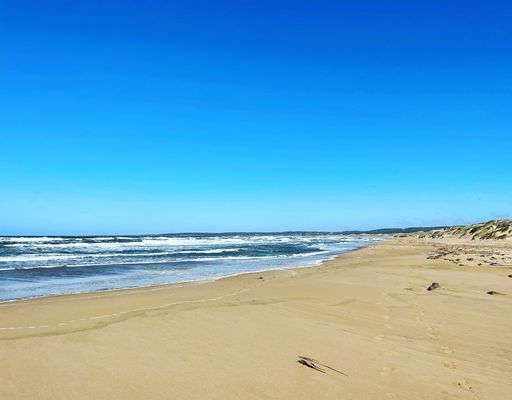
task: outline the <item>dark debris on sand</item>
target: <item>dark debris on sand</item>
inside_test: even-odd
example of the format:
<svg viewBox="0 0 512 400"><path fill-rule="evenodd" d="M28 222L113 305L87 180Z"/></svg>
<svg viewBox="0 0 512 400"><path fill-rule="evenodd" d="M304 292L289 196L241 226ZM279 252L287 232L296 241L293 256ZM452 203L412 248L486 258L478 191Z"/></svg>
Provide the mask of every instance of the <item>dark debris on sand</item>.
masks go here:
<svg viewBox="0 0 512 400"><path fill-rule="evenodd" d="M444 246L435 247L437 248L426 258L430 260L440 260L452 263L464 267L489 266L497 267L498 266L512 266L512 252L510 249L504 250L499 250L492 247L481 247L475 248L470 246L444 245ZM463 258L466 262L463 264Z"/></svg>
<svg viewBox="0 0 512 400"><path fill-rule="evenodd" d="M299 355L297 362L307 367L315 370L322 373L326 373L326 369L330 370L345 376L349 376L347 374L331 367L327 365L321 363L317 360L308 357L300 356Z"/></svg>

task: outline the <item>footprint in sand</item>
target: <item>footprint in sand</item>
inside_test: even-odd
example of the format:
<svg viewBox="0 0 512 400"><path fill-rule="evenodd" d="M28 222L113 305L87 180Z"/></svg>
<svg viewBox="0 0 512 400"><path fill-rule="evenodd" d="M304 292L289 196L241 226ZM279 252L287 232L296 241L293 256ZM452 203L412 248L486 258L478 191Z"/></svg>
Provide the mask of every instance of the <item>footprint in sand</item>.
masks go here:
<svg viewBox="0 0 512 400"><path fill-rule="evenodd" d="M451 369L456 369L456 367L455 363L446 361L443 363L444 367Z"/></svg>
<svg viewBox="0 0 512 400"><path fill-rule="evenodd" d="M445 354L453 354L454 350L447 346L445 346L441 347L441 348Z"/></svg>
<svg viewBox="0 0 512 400"><path fill-rule="evenodd" d="M472 387L467 381L463 380L464 381L459 381L457 384L460 389L471 391Z"/></svg>
<svg viewBox="0 0 512 400"><path fill-rule="evenodd" d="M414 318L418 321L422 321L425 314L425 312L424 311L420 311L418 315Z"/></svg>
<svg viewBox="0 0 512 400"><path fill-rule="evenodd" d="M389 393L385 396L389 399L395 400L399 399L399 396L395 393Z"/></svg>
<svg viewBox="0 0 512 400"><path fill-rule="evenodd" d="M440 340L439 339L438 335L437 335L434 327L430 327L430 326L426 328L428 329L427 330L432 333L429 333L428 335L429 339L430 339L434 341Z"/></svg>
<svg viewBox="0 0 512 400"><path fill-rule="evenodd" d="M380 373L381 376L390 376L394 370L394 369L386 367L382 368L382 369Z"/></svg>

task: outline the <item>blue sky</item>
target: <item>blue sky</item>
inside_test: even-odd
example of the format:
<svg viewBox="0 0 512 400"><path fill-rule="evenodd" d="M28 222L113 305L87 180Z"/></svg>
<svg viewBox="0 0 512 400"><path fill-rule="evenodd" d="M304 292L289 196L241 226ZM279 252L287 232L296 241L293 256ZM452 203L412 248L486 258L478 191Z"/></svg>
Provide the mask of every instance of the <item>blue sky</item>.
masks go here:
<svg viewBox="0 0 512 400"><path fill-rule="evenodd" d="M207 1L185 2L163 1L0 1L0 234L82 234L262 230L327 230L464 223L512 216L512 6L506 2L366 1Z"/></svg>

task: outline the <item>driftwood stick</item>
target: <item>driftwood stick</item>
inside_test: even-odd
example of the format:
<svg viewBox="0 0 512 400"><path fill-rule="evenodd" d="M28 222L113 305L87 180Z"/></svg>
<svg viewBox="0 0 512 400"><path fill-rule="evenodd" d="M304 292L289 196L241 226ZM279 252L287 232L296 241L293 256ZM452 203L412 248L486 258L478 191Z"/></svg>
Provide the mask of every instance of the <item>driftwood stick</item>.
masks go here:
<svg viewBox="0 0 512 400"><path fill-rule="evenodd" d="M325 371L321 368L315 364L315 362L316 360L311 359L311 358L299 356L298 362L301 364L313 369L322 373L325 373Z"/></svg>
<svg viewBox="0 0 512 400"><path fill-rule="evenodd" d="M319 366L319 365L326 368L343 375L348 377L349 376L345 373L329 366L321 363L317 360L307 357L303 356L299 356L298 362L301 364L320 372L325 373L325 370L320 367Z"/></svg>
<svg viewBox="0 0 512 400"><path fill-rule="evenodd" d="M336 369L331 367L324 364L320 364L327 368L338 373L348 377L349 376L345 373Z"/></svg>

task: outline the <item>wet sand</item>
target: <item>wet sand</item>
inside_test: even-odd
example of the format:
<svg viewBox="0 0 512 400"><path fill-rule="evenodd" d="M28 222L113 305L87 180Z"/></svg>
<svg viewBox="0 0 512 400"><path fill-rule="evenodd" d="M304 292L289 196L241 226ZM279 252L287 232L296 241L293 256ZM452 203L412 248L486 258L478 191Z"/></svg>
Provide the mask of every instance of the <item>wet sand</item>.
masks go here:
<svg viewBox="0 0 512 400"><path fill-rule="evenodd" d="M506 399L512 392L512 277L512 243L508 242L437 240L403 238L385 242L344 255L316 267L248 274L204 283L55 297L0 304L0 399L334 399ZM429 292L425 288L436 281L440 287Z"/></svg>

